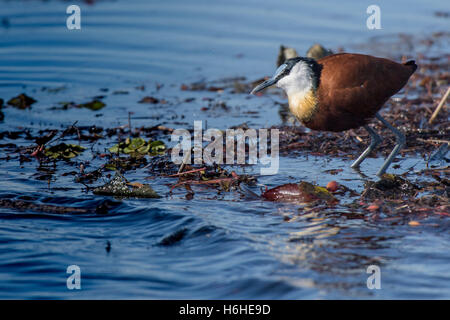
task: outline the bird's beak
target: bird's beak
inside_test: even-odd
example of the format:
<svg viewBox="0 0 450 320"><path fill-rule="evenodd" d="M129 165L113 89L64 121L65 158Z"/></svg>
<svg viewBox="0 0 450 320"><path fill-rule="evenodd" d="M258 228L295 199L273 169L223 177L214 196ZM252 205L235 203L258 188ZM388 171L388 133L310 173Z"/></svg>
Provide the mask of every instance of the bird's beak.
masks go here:
<svg viewBox="0 0 450 320"><path fill-rule="evenodd" d="M254 94L259 92L268 87L273 85L278 82L285 72L285 69L288 67L286 63L285 63L281 65L280 65L273 76L269 79L263 82L257 86L252 90L250 94Z"/></svg>
<svg viewBox="0 0 450 320"><path fill-rule="evenodd" d="M252 90L250 94L254 94L259 92L268 87L271 86L277 82L277 79L274 77L271 78L263 82L258 85Z"/></svg>

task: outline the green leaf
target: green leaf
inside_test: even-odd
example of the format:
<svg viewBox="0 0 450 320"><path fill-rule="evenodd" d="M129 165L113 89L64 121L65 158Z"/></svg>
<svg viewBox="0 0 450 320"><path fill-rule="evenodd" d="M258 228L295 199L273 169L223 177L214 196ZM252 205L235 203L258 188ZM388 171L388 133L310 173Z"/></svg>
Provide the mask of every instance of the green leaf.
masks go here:
<svg viewBox="0 0 450 320"><path fill-rule="evenodd" d="M68 145L69 149L80 152L84 151L86 148L82 146L73 144L68 144L67 147Z"/></svg>
<svg viewBox="0 0 450 320"><path fill-rule="evenodd" d="M22 109L30 108L30 106L36 102L38 102L36 100L30 97L25 94L21 94L18 96L10 99L10 100L6 103L17 108Z"/></svg>
<svg viewBox="0 0 450 320"><path fill-rule="evenodd" d="M148 153L148 152L150 149L150 145L147 144L147 145L141 147L136 150L136 152L141 153L139 154L144 154Z"/></svg>
<svg viewBox="0 0 450 320"><path fill-rule="evenodd" d="M118 153L119 151L119 145L117 144L112 147L108 149L111 153Z"/></svg>
<svg viewBox="0 0 450 320"><path fill-rule="evenodd" d="M165 144L161 141L154 141L150 143L150 147L152 151L152 152L156 152L161 151L166 149L166 148Z"/></svg>
<svg viewBox="0 0 450 320"><path fill-rule="evenodd" d="M139 137L137 138L135 138L129 143L128 148L135 150L146 144L145 140Z"/></svg>
<svg viewBox="0 0 450 320"><path fill-rule="evenodd" d="M75 152L70 152L70 150L68 153L63 155L63 157L68 158L68 159L76 157L77 154L73 153Z"/></svg>
<svg viewBox="0 0 450 320"><path fill-rule="evenodd" d="M133 153L134 151L134 150L128 147L124 147L126 148L122 149L122 152L128 154Z"/></svg>
<svg viewBox="0 0 450 320"><path fill-rule="evenodd" d="M133 157L138 157L143 156L151 152L151 154L158 154L164 151L166 147L163 142L159 141L147 142L142 138L138 137L131 140L128 137L125 142L115 145L109 149L110 152L115 153L123 153L128 154Z"/></svg>
<svg viewBox="0 0 450 320"><path fill-rule="evenodd" d="M44 154L48 157L52 159L69 159L73 158L77 156L85 150L86 148L79 145L71 144L60 143L60 144L46 148Z"/></svg>
<svg viewBox="0 0 450 320"><path fill-rule="evenodd" d="M83 104L80 104L79 107L91 109L90 110L96 111L101 109L106 106L106 104L99 100L92 100L94 101Z"/></svg>
<svg viewBox="0 0 450 320"><path fill-rule="evenodd" d="M116 171L117 169L116 165L112 163L107 163L104 168L111 171Z"/></svg>

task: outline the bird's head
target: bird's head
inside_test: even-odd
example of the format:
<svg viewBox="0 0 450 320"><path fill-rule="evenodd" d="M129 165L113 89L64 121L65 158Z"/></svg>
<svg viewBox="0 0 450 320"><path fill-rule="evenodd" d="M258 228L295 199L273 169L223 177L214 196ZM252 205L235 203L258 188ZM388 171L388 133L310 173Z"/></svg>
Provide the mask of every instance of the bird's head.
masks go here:
<svg viewBox="0 0 450 320"><path fill-rule="evenodd" d="M283 88L288 95L295 94L302 92L306 92L312 89L316 89L319 83L321 66L313 59L302 57L296 57L285 61L275 72L273 76L269 79L256 86L251 92L252 95L259 92L266 88L276 84L278 87Z"/></svg>

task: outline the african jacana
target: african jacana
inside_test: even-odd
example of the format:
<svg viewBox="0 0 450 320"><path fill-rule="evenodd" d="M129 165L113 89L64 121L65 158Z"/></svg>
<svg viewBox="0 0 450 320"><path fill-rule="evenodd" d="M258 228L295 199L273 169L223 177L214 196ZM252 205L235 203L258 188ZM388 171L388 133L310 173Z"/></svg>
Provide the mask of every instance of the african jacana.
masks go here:
<svg viewBox="0 0 450 320"><path fill-rule="evenodd" d="M254 88L250 94L256 93L274 84L284 89L288 97L290 111L307 127L314 130L339 132L363 126L372 138L369 146L350 167L357 168L367 156L381 141L380 136L371 128L367 124L373 117L377 118L389 129L395 134L397 143L377 174L379 176L384 173L405 143L405 136L385 120L378 112L387 100L402 88L418 66L412 60L402 64L386 59L361 54L339 53L316 60L310 58L298 57L286 60L276 71L274 75Z"/></svg>

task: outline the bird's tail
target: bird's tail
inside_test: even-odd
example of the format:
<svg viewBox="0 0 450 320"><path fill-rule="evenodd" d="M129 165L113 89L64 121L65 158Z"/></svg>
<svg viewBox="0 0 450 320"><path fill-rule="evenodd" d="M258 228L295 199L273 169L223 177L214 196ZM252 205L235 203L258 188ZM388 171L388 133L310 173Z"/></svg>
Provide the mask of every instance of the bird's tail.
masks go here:
<svg viewBox="0 0 450 320"><path fill-rule="evenodd" d="M405 61L404 65L410 67L411 71L412 71L411 73L415 72L418 66L416 64L414 60L411 60L406 62Z"/></svg>

